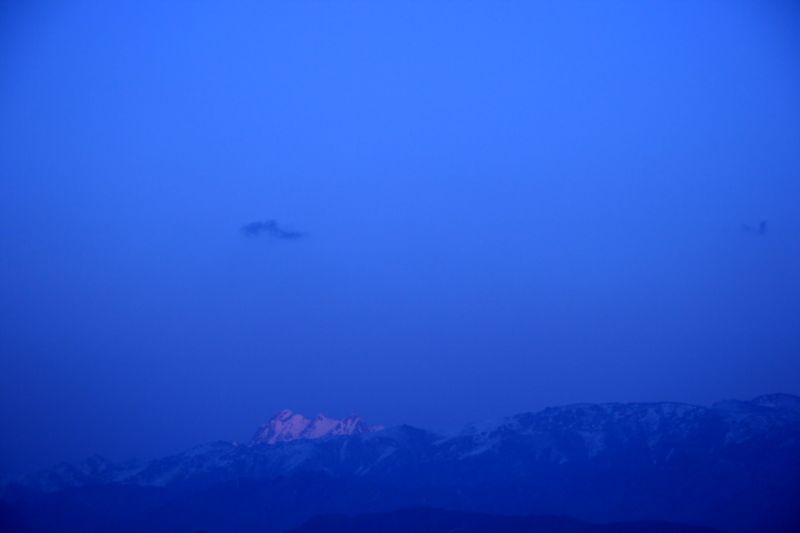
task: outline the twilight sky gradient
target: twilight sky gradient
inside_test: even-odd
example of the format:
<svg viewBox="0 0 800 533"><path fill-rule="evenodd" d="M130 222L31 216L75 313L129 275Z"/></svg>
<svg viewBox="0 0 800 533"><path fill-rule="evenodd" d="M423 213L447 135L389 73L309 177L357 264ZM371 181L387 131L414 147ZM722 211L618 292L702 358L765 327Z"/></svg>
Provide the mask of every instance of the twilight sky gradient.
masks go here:
<svg viewBox="0 0 800 533"><path fill-rule="evenodd" d="M446 427L566 402L664 400L698 402L777 391L800 393L800 9L789 1L324 2L101 1L3 2L0 11L0 466L7 475L98 452L113 459L159 455L213 439L244 439L279 408L341 416L357 411L374 423ZM244 225L270 222L303 236L285 240L269 229L247 237ZM768 219L766 235L741 230Z"/></svg>

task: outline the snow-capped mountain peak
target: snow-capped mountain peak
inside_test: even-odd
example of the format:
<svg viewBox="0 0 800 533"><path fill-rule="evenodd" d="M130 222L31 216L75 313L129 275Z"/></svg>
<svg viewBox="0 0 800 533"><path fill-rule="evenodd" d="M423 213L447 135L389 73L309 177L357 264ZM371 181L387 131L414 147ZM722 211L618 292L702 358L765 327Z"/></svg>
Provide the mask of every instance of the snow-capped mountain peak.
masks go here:
<svg viewBox="0 0 800 533"><path fill-rule="evenodd" d="M365 433L382 429L382 426L368 426L360 416L350 416L340 420L327 417L321 414L312 419L306 417L289 409L285 409L277 414L259 429L250 444L273 444L302 439L318 439L327 437Z"/></svg>

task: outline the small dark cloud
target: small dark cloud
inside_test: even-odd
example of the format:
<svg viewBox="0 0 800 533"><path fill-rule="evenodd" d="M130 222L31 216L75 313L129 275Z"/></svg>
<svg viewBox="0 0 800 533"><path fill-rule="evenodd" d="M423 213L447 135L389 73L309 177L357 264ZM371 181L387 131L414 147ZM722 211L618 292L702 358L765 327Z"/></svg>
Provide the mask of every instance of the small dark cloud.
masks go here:
<svg viewBox="0 0 800 533"><path fill-rule="evenodd" d="M264 236L281 240L297 240L303 238L307 235L305 232L300 232L284 227L274 220L266 220L262 221L255 221L244 225L241 229L242 233L247 237L257 237Z"/></svg>
<svg viewBox="0 0 800 533"><path fill-rule="evenodd" d="M767 220L761 220L757 225L743 224L741 227L742 231L748 233L754 233L758 235L765 235L767 232Z"/></svg>

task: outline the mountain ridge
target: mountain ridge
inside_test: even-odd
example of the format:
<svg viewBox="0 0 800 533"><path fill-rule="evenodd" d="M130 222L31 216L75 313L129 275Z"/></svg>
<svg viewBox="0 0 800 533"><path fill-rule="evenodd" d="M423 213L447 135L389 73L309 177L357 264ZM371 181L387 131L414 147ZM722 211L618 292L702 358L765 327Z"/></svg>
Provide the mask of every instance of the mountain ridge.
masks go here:
<svg viewBox="0 0 800 533"><path fill-rule="evenodd" d="M229 459L231 465L252 468L244 477L260 477L280 474L300 468L314 457L314 451L332 441L341 443L352 437L351 446L387 442L398 446L418 440L417 445L437 447L439 457L449 450L459 459L490 453L504 437L526 437L563 432L573 432L570 449L573 455L582 452L592 457L616 440L648 436L645 444L656 453L665 440L688 437L701 426L725 434L724 443L731 443L746 440L754 435L800 421L800 397L783 393L756 396L751 401L727 400L716 402L709 407L677 402L636 402L578 403L544 408L538 411L524 412L490 423L468 425L458 431L447 433L430 431L405 424L388 428L366 425L361 417L353 415L340 420L319 416L312 420L285 408L257 430L253 438L245 444L221 440L195 446L180 453L148 461L113 462L99 455L94 455L76 464L64 463L15 479L15 483L47 491L89 484L117 482L159 486L172 484L188 477L176 468L175 462L186 463L189 471L198 471L215 463L223 468L230 465L219 459ZM270 458L243 465L241 460L248 456ZM551 446L551 453L563 456L566 450L556 446ZM357 469L350 474L366 473L366 468ZM653 460L667 460L663 455L654 455ZM331 473L331 468L320 468Z"/></svg>
<svg viewBox="0 0 800 533"><path fill-rule="evenodd" d="M574 404L518 414L489 424L475 424L445 435L406 425L346 434L322 431L304 439L308 419L275 442L253 441L241 444L219 440L151 461L116 463L97 457L35 473L5 487L6 498L40 494L44 499L95 487L138 488L192 496L210 491L234 502L231 490L273 498L288 490L304 495L313 486L323 487L295 512L308 518L307 513L384 511L403 506L427 506L502 514L558 514L592 522L659 520L702 525L733 531L800 531L800 516L794 511L800 491L800 397L782 394L762 395L749 401L727 400L704 406L673 402ZM281 419L290 420L296 413L282 411ZM340 495L334 504L327 499L332 492Z"/></svg>
<svg viewBox="0 0 800 533"><path fill-rule="evenodd" d="M335 436L351 435L382 430L384 426L368 426L361 416L351 415L342 419L329 418L322 414L317 415L314 419L309 419L304 416L289 409L283 409L258 429L250 442L251 445L266 444L273 444L303 439L317 439Z"/></svg>

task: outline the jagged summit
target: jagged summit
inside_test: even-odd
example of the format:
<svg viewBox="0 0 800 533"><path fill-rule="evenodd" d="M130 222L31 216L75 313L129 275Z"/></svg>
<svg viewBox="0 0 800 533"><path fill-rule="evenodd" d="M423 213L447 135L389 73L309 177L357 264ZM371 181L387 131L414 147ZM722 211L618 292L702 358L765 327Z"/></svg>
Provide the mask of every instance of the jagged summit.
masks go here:
<svg viewBox="0 0 800 533"><path fill-rule="evenodd" d="M306 417L289 409L284 409L278 413L258 430L251 441L251 445L260 444L273 444L301 439L317 439L336 436L349 435L381 430L382 426L368 426L361 417L353 415L342 419L329 418L321 414L312 419Z"/></svg>

